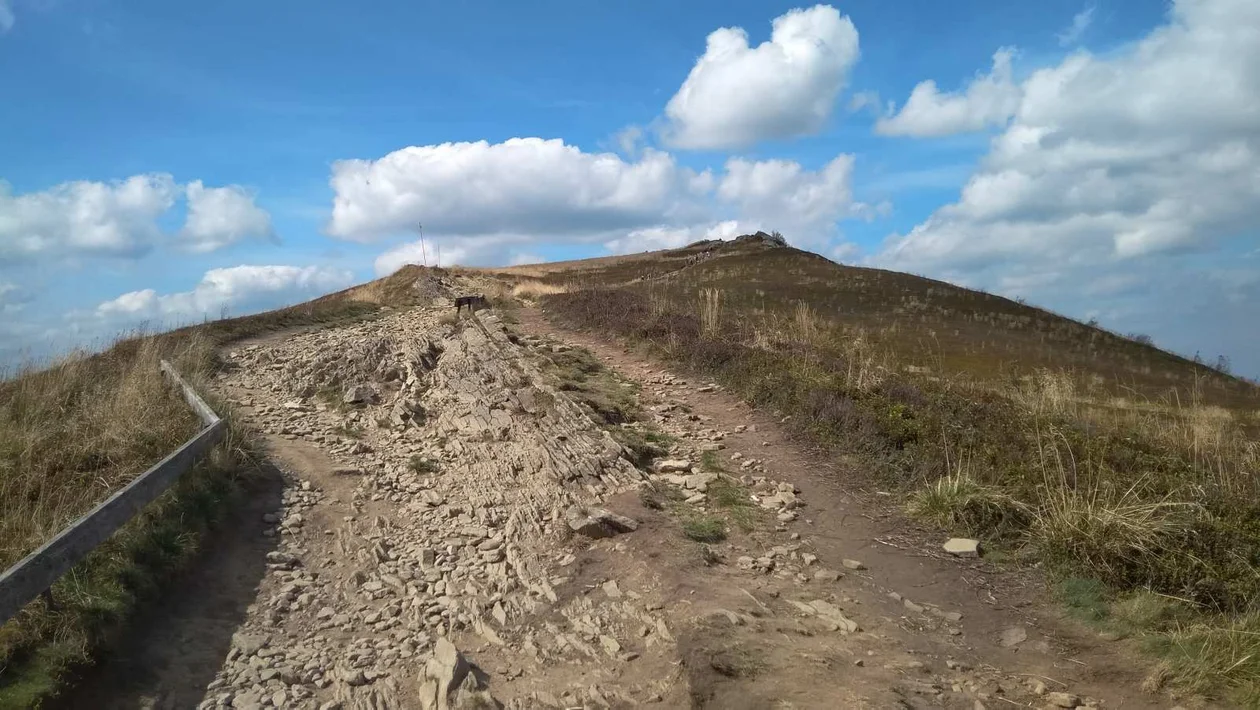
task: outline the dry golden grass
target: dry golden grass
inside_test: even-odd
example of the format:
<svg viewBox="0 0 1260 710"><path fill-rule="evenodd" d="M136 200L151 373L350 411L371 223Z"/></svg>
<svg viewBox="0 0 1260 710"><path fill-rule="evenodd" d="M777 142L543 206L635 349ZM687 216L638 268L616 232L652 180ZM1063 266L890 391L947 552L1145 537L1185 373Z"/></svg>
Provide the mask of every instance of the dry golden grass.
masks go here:
<svg viewBox="0 0 1260 710"><path fill-rule="evenodd" d="M121 362L74 353L45 371L23 374L0 386L4 396L0 398L0 568L12 564L139 473L189 439L199 423L186 404L159 373L159 343L150 336L140 340L133 357ZM187 367L191 356L207 346L193 340L179 358Z"/></svg>
<svg viewBox="0 0 1260 710"><path fill-rule="evenodd" d="M702 334L711 337L719 334L721 326L721 291L717 289L705 289L700 292L700 315Z"/></svg>
<svg viewBox="0 0 1260 710"><path fill-rule="evenodd" d="M531 300L535 300L542 296L559 294L567 292L568 288L566 285L549 283L538 280L527 280L516 283L511 289L511 295L516 298Z"/></svg>
<svg viewBox="0 0 1260 710"><path fill-rule="evenodd" d="M159 370L159 359L171 360L184 378L206 396L205 382L214 362L213 343L203 331L178 336L144 336L127 339L98 355L73 354L43 371L26 371L0 383L0 568L14 563L189 439L202 426L181 396ZM217 519L236 492L238 474L251 456L246 440L230 425L228 437L197 467L54 585L55 608L37 600L0 629L0 708L27 708L56 692L74 667L88 662L128 618L139 602L155 593L164 578L194 554L203 531ZM207 400L231 424L230 412L212 397Z"/></svg>

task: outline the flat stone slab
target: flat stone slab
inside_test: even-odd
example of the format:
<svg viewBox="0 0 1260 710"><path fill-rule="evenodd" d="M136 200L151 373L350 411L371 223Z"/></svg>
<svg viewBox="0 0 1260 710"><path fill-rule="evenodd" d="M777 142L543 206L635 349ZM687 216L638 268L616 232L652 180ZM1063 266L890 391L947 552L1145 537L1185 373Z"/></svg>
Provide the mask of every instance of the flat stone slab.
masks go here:
<svg viewBox="0 0 1260 710"><path fill-rule="evenodd" d="M972 558L980 557L981 551L979 541L974 539L960 538L950 538L943 546L945 551L957 557Z"/></svg>

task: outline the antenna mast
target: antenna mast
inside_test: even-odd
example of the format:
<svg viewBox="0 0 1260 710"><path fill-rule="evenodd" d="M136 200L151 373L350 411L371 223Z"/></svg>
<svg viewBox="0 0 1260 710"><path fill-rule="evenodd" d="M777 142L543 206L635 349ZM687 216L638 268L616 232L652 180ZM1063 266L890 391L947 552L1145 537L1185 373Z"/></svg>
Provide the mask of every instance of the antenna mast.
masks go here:
<svg viewBox="0 0 1260 710"><path fill-rule="evenodd" d="M422 249L422 257L424 261L424 264L427 268L427 252L425 248L423 236L423 227L421 223L418 223L418 227L420 238L420 242Z"/></svg>

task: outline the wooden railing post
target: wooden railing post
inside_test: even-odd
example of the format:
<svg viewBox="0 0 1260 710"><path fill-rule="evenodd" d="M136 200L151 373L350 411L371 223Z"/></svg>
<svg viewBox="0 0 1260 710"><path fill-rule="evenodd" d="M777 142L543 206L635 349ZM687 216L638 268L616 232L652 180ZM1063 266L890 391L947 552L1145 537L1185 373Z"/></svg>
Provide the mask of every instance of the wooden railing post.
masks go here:
<svg viewBox="0 0 1260 710"><path fill-rule="evenodd" d="M204 425L202 430L169 455L67 527L39 548L0 574L0 625L14 616L29 602L42 595L52 604L51 586L65 573L164 492L223 438L227 425L180 376L170 364L163 360L160 368L173 382Z"/></svg>

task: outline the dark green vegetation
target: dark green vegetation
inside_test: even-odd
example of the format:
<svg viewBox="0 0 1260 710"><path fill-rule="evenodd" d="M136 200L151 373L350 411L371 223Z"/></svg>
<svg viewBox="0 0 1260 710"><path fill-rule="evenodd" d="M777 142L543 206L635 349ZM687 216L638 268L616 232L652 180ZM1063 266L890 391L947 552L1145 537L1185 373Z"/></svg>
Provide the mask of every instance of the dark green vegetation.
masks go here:
<svg viewBox="0 0 1260 710"><path fill-rule="evenodd" d="M409 461L409 466L411 470L417 473L422 474L437 473L440 469L440 465L437 461L418 455L413 455Z"/></svg>
<svg viewBox="0 0 1260 710"><path fill-rule="evenodd" d="M647 345L684 368L713 377L757 406L790 415L798 433L841 454L859 457L873 484L902 492L912 513L940 525L946 533L980 535L994 547L1046 562L1058 574L1091 580L1105 588L1107 606L1121 609L1139 595L1156 595L1179 610L1134 626L1162 656L1196 648L1194 664L1184 659L1161 667L1159 678L1202 691L1249 697L1258 683L1253 658L1260 658L1260 499L1257 389L1243 381L1156 348L1016 302L909 275L837 265L810 253L747 243L738 245L701 244L677 251L531 275L569 288L542 301L550 317L565 325L610 334ZM699 261L688 258L712 248L715 254Z"/></svg>

